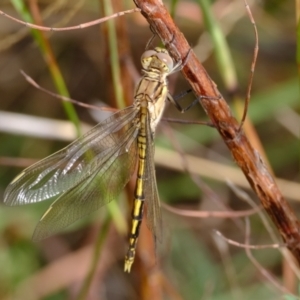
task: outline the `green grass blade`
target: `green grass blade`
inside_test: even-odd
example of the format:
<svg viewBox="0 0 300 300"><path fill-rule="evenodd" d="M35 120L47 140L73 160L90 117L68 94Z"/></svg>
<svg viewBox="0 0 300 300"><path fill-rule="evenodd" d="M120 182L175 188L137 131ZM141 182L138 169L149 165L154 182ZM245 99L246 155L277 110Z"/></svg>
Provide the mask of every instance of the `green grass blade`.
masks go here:
<svg viewBox="0 0 300 300"><path fill-rule="evenodd" d="M32 35L40 50L42 55L48 66L52 79L57 90L59 94L66 97L70 97L70 95L67 88L62 75L54 57L52 53L51 47L46 38L45 38L43 33L35 29L31 29ZM77 133L78 137L81 134L80 129L80 122L78 118L77 114L72 104L68 102L63 101L63 106L68 117L73 124L76 128ZM11 0L15 8L19 13L22 17L24 21L31 23L35 22L23 0Z"/></svg>

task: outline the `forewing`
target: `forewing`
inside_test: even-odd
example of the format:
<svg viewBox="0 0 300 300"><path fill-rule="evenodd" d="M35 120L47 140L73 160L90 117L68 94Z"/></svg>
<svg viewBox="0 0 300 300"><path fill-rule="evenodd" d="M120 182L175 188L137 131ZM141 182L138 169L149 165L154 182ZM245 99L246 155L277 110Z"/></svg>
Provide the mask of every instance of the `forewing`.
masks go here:
<svg viewBox="0 0 300 300"><path fill-rule="evenodd" d="M80 218L96 210L116 198L129 180L135 169L136 161L136 155L137 147L135 130L133 128L131 134L122 143L122 145L116 145L108 159L102 164L101 168L94 172L79 184L69 190L56 200L40 220L34 232L33 239L38 240L45 238L58 232Z"/></svg>
<svg viewBox="0 0 300 300"><path fill-rule="evenodd" d="M84 135L65 148L42 160L26 169L10 183L5 192L4 197L4 203L8 205L20 205L38 202L49 199L56 199L60 195L73 189L87 178L95 176L95 172L105 164L108 156L118 148L118 143L127 135L129 130L132 130L134 119L137 113L135 108L131 106L114 114L103 122L100 123Z"/></svg>
<svg viewBox="0 0 300 300"><path fill-rule="evenodd" d="M156 179L154 159L154 144L153 137L151 133L150 124L150 116L148 115L146 120L147 128L146 166L145 173L145 188L144 192L145 196L145 205L147 225L153 234L155 245L157 240L162 241L162 220L161 211Z"/></svg>

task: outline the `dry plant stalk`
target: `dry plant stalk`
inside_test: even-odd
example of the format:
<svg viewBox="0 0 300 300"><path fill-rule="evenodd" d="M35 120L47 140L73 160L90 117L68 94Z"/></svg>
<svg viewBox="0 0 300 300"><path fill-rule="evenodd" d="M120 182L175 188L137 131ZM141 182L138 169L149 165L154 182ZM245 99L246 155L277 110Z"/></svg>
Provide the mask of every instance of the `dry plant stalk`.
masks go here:
<svg viewBox="0 0 300 300"><path fill-rule="evenodd" d="M163 4L161 0L134 0L137 7L141 9L141 13L146 18L154 32L159 36L172 58L176 61L184 61L189 53L187 60L182 71L183 75L192 87L195 93L199 98L200 103L216 128L219 132L225 143L231 152L234 159L245 175L249 183L261 202L264 208L275 224L288 248L292 253L300 265L300 224L295 214L278 188L271 174L267 169L258 151L253 148L242 130L239 130L239 124L232 114L230 109L225 100L217 89L216 84L211 80L206 71L192 51L190 52L190 46L183 35L174 23L166 8Z"/></svg>

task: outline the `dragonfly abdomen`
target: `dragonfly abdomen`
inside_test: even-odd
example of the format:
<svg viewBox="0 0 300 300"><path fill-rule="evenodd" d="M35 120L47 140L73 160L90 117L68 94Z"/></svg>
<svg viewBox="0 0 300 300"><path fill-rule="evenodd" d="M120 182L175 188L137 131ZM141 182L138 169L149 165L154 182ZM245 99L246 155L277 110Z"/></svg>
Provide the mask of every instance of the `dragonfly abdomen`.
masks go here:
<svg viewBox="0 0 300 300"><path fill-rule="evenodd" d="M132 213L132 221L131 230L129 238L129 248L125 258L124 272L130 272L131 267L134 261L135 255L135 250L139 234L141 224L143 217L143 211L145 199L144 192L145 171L146 163L146 158L147 138L151 135L147 135L146 128L146 123L148 111L147 107L141 106L140 109L140 124L139 133L137 138L138 150L138 166L136 183L134 197L134 201Z"/></svg>

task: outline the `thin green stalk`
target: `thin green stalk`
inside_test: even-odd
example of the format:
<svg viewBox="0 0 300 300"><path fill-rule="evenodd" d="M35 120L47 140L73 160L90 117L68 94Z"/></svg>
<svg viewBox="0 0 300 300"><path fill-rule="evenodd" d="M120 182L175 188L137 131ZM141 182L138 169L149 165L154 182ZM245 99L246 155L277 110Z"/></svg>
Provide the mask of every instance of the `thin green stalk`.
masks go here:
<svg viewBox="0 0 300 300"><path fill-rule="evenodd" d="M296 0L296 18L297 30L296 34L297 42L296 58L298 69L299 86L300 88L300 0Z"/></svg>
<svg viewBox="0 0 300 300"><path fill-rule="evenodd" d="M102 248L109 230L109 227L111 223L111 214L107 214L107 215L97 239L95 245L93 256L91 263L90 268L82 286L82 287L77 297L77 300L83 300L87 299L88 294L90 286L97 268L99 257L101 253Z"/></svg>
<svg viewBox="0 0 300 300"><path fill-rule="evenodd" d="M298 69L298 74L299 90L300 92L300 0L296 0L296 17L297 31L296 35L297 39L297 49L296 58ZM300 148L300 138L299 140L299 150ZM299 162L300 165L300 161L300 158L299 161ZM300 175L299 173L299 177L300 179ZM300 168L299 164L299 166L299 170ZM299 96L299 93L298 94ZM300 154L300 151L299 152Z"/></svg>
<svg viewBox="0 0 300 300"><path fill-rule="evenodd" d="M54 56L52 52L51 47L48 41L45 37L43 33L37 30L31 29L31 33L39 48L48 66L52 79L57 90L59 94L63 96L70 97L69 93L61 73ZM68 117L73 124L76 128L77 133L78 137L81 134L80 129L80 122L78 118L77 114L72 104L68 102L63 101L63 106ZM23 0L12 0L12 3L16 9L25 21L31 23L35 22Z"/></svg>
<svg viewBox="0 0 300 300"><path fill-rule="evenodd" d="M116 225L117 231L125 235L127 226L126 222L124 218L116 201L112 201L108 206L109 213L108 213L99 233L95 245L93 255L87 275L86 275L82 286L76 299L77 300L84 300L87 296L93 279L96 272L98 263L101 253L104 242L105 242L112 219L114 220L114 224Z"/></svg>
<svg viewBox="0 0 300 300"><path fill-rule="evenodd" d="M228 91L235 90L238 84L237 79L236 73L233 61L226 39L218 23L215 19L211 11L210 6L210 0L198 0L198 2L201 7L206 27L210 34L215 51L215 55L219 70L220 70L220 74L224 82L224 84Z"/></svg>
<svg viewBox="0 0 300 300"><path fill-rule="evenodd" d="M96 271L98 263L101 253L102 247L107 235L110 223L112 219L119 233L125 234L127 230L127 224L125 219L120 210L118 203L114 200L108 207L109 212L106 219L104 224L99 234L95 244L94 252L90 267L87 276L86 276L82 287L76 300L83 300L87 297L90 287L91 283ZM117 35L114 21L108 21L107 28L108 26L108 34L109 54L111 66L113 83L117 105L119 109L125 108L126 105L124 100L124 96L121 79L121 74L119 62L117 39ZM113 14L112 6L110 0L103 0L103 6L104 14L109 15Z"/></svg>
<svg viewBox="0 0 300 300"><path fill-rule="evenodd" d="M125 235L127 234L127 223L123 213L122 213L119 205L117 201L113 201L107 206L112 219L113 219L114 225L115 225L117 230L120 234Z"/></svg>
<svg viewBox="0 0 300 300"><path fill-rule="evenodd" d="M174 20L176 8L178 1L179 0L172 0L170 4L170 14Z"/></svg>
<svg viewBox="0 0 300 300"><path fill-rule="evenodd" d="M113 83L117 105L119 109L125 108L126 104L124 100L124 96L121 78L121 73L120 69L118 52L117 39L116 29L115 25L114 20L107 21L108 32L108 36L109 48L110 56L109 54L110 60L112 73ZM105 15L109 15L113 14L112 4L110 0L103 0L103 7Z"/></svg>

